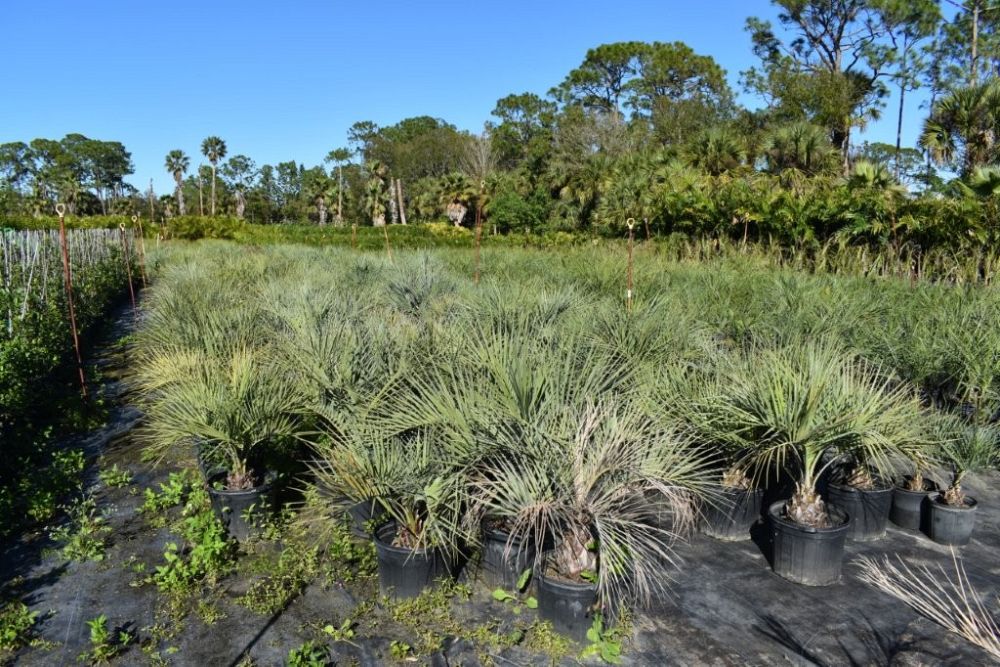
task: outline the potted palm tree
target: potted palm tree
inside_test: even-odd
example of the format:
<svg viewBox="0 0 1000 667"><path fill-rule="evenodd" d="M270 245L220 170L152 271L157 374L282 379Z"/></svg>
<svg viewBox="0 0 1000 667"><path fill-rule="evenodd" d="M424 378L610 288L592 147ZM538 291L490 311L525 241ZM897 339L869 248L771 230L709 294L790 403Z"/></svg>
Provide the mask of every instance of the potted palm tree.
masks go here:
<svg viewBox="0 0 1000 667"><path fill-rule="evenodd" d="M211 354L199 352L156 352L148 360L147 377L157 378L147 409L148 425L146 434L154 448L166 449L184 443L193 443L203 467L213 508L232 536L240 541L248 538L256 521L253 515L275 510L275 471L277 459L291 447L300 430L301 396L279 367L272 363L267 350L236 345L226 352Z"/></svg>
<svg viewBox="0 0 1000 667"><path fill-rule="evenodd" d="M320 493L327 498L348 498L357 502L349 508L353 519L365 521L364 532L370 534L375 544L381 593L401 599L415 597L437 580L448 575L450 559L457 553L461 537L461 475L440 463L433 449L433 440L418 432L394 436L373 423L359 424L343 437L311 443L316 456L309 465ZM366 516L358 517L358 506L366 508Z"/></svg>
<svg viewBox="0 0 1000 667"><path fill-rule="evenodd" d="M883 537L887 527L893 494L893 487L873 470L873 466L860 459L863 454L856 456L848 455L845 461L833 471L832 478L827 485L826 498L828 502L844 511L851 519L848 529L848 538L857 541L871 541Z"/></svg>
<svg viewBox="0 0 1000 667"><path fill-rule="evenodd" d="M777 348L758 349L722 369L724 380L715 408L716 438L745 451L745 465L766 477L789 473L796 481L792 497L771 504L767 511L772 527L774 571L785 579L809 585L828 585L840 577L844 546L851 517L843 510L824 501L817 488L824 472L852 455L869 463L878 473L887 474L892 455L900 450L900 443L919 441L918 404L906 388L890 382L877 372L829 344L815 342Z"/></svg>
<svg viewBox="0 0 1000 667"><path fill-rule="evenodd" d="M752 526L760 519L764 492L755 482L746 469L734 461L722 472L719 485L710 498L706 500L704 510L703 532L717 539L725 541L740 541L749 539Z"/></svg>
<svg viewBox="0 0 1000 667"><path fill-rule="evenodd" d="M903 477L901 481L894 486L889 518L896 526L913 531L921 530L924 525L923 520L924 510L927 500L931 493L938 491L937 486L933 480L927 477L927 463L922 460L914 462L912 473Z"/></svg>
<svg viewBox="0 0 1000 667"><path fill-rule="evenodd" d="M934 542L958 547L969 543L974 526L977 501L963 490L962 484L969 473L987 469L1000 463L1000 427L994 424L956 423L957 432L952 439L944 442L941 447L941 458L952 470L951 484L942 492L931 493L928 499L928 535Z"/></svg>
<svg viewBox="0 0 1000 667"><path fill-rule="evenodd" d="M607 396L601 403L564 407L538 415L533 424L498 430L497 436L509 453L486 461L476 490L488 505L490 515L504 519L513 539L532 545L540 617L552 622L557 631L582 642L597 613L649 601L653 593L665 584L665 564L675 563L672 543L693 525L698 497L708 492L710 473L708 457L691 442L659 426L627 399Z"/></svg>

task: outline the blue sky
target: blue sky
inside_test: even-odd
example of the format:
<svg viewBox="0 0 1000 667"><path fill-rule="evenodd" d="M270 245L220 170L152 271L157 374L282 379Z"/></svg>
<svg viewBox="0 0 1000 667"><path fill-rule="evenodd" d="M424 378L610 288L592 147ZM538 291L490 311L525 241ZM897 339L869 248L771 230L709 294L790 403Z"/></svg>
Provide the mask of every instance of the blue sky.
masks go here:
<svg viewBox="0 0 1000 667"><path fill-rule="evenodd" d="M129 181L145 190L151 176L158 194L173 188L162 162L167 151L180 147L198 163L200 140L214 133L227 141L230 155L244 153L260 164L292 160L317 165L331 148L346 145L346 129L357 120L372 120L383 126L415 114L441 117L465 129L479 131L498 98L517 91L543 94L580 63L587 49L602 43L629 40L685 41L700 53L711 55L727 70L731 85L738 90L738 73L755 62L743 23L749 14L774 19L775 13L768 0L638 0L555 2L514 0L486 3L460 2L208 1L141 2L10 0L3 9L4 38L0 43L5 99L0 106L0 142L59 137L77 131L92 138L122 141L132 153L136 171ZM895 97L883 116L862 138L894 142ZM909 104L903 142L913 144L925 111ZM743 103L756 107L757 101L742 95ZM925 99L918 90L913 102Z"/></svg>

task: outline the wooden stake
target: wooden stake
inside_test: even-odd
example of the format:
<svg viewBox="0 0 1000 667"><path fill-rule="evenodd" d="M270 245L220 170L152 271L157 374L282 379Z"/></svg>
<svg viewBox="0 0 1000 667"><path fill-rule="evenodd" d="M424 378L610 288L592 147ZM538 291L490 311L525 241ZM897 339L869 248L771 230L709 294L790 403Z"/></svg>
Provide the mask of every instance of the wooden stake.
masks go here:
<svg viewBox="0 0 1000 667"><path fill-rule="evenodd" d="M67 296L68 308L71 330L75 351L82 396L85 400L88 396L84 371L82 364L82 358L75 315L75 308L73 296L72 275L67 236L64 220L66 208L65 204L59 202L56 206L56 211L59 218L59 233L62 256L64 279L64 285Z"/></svg>
<svg viewBox="0 0 1000 667"><path fill-rule="evenodd" d="M137 312L130 257L130 250L127 239L126 227L125 223L120 223L119 227L124 261L127 272L129 292L134 319L137 319Z"/></svg>
<svg viewBox="0 0 1000 667"><path fill-rule="evenodd" d="M139 251L138 255L140 264L140 273L144 289L148 287L145 265L144 238L143 229L141 222L140 214L132 215L133 224L137 226L139 233L139 238L138 247Z"/></svg>
<svg viewBox="0 0 1000 667"><path fill-rule="evenodd" d="M629 313L632 309L633 291L633 254L634 228L635 220L629 217L626 222L628 229L628 251L627 274L626 308Z"/></svg>
<svg viewBox="0 0 1000 667"><path fill-rule="evenodd" d="M388 233L387 234L388 225L383 225L383 229L386 247L387 254L390 264L393 264L393 260L391 250Z"/></svg>
<svg viewBox="0 0 1000 667"><path fill-rule="evenodd" d="M481 181L479 197L477 202L475 226L476 230L475 235L475 248L474 253L475 257L474 280L474 284L478 285L480 280L480 251L481 231L482 209L482 198L485 185L485 181Z"/></svg>

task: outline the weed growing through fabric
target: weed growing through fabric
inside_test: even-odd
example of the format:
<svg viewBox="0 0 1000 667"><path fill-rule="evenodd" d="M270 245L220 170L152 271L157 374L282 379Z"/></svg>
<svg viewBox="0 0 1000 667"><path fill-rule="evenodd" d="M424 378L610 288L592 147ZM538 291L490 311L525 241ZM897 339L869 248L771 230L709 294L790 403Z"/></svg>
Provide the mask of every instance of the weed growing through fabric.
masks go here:
<svg viewBox="0 0 1000 667"><path fill-rule="evenodd" d="M105 486L109 488L123 488L129 486L132 482L132 475L128 470L119 468L117 463L110 468L104 468L98 473L99 481Z"/></svg>
<svg viewBox="0 0 1000 667"><path fill-rule="evenodd" d="M175 604L197 592L207 585L211 586L232 569L234 552L233 545L228 542L225 530L215 517L210 507L207 492L202 489L195 489L188 499L177 527L183 539L183 547L174 542L168 543L164 556L165 564L157 567L148 580L156 584L160 591L171 595Z"/></svg>
<svg viewBox="0 0 1000 667"><path fill-rule="evenodd" d="M21 601L12 601L0 606L0 652L9 652L30 644L32 640L32 633L39 616L39 612L33 612Z"/></svg>
<svg viewBox="0 0 1000 667"><path fill-rule="evenodd" d="M112 659L123 653L135 638L133 634L125 630L109 630L107 617L103 614L86 622L90 630L90 650L79 655L79 660L94 665L108 665Z"/></svg>
<svg viewBox="0 0 1000 667"><path fill-rule="evenodd" d="M621 632L619 628L608 628L604 627L602 614L596 614L591 628L587 632L587 638L590 643L581 654L581 659L593 656L599 656L606 664L622 664L621 653L622 649Z"/></svg>
<svg viewBox="0 0 1000 667"><path fill-rule="evenodd" d="M65 558L75 561L103 561L106 544L105 539L112 529L107 524L107 518L104 513L98 511L96 501L89 496L66 508L69 519L67 523L50 530L50 536L54 541L62 543L61 552Z"/></svg>
<svg viewBox="0 0 1000 667"><path fill-rule="evenodd" d="M410 657L413 652L413 648L408 643L396 640L393 640L390 644L390 655L397 660L404 660Z"/></svg>
<svg viewBox="0 0 1000 667"><path fill-rule="evenodd" d="M291 650L288 655L287 662L287 667L327 667L330 663L329 650L327 646L310 641L307 641L299 647Z"/></svg>
<svg viewBox="0 0 1000 667"><path fill-rule="evenodd" d="M4 516L16 512L23 512L23 517L33 522L45 522L54 517L59 507L59 501L74 492L79 492L81 488L81 474L85 466L85 459L82 451L74 449L53 452L50 465L43 467L31 464L28 459L19 460L18 467L33 471L20 479L17 486L16 495L24 505L23 509L14 502L14 494L10 495L9 507L3 508ZM6 529L0 527L0 533L4 534L20 522L10 521Z"/></svg>
<svg viewBox="0 0 1000 667"><path fill-rule="evenodd" d="M503 603L512 603L514 614L520 614L522 610L522 605L530 609L536 609L538 605L537 599L532 596L524 596L532 576L532 568L527 568L521 573L516 584L516 589L513 593L500 588L495 589L492 593L493 599Z"/></svg>
<svg viewBox="0 0 1000 667"><path fill-rule="evenodd" d="M139 511L145 514L154 514L181 504L186 500L194 485L193 473L186 470L170 473L167 481L160 483L159 492L147 488L144 493L144 502Z"/></svg>
<svg viewBox="0 0 1000 667"><path fill-rule="evenodd" d="M319 572L320 561L317 547L303 552L290 548L283 549L277 560L265 565L264 570L270 573L264 578L255 582L246 593L238 599L238 603L257 613L267 615L272 614L286 607Z"/></svg>
<svg viewBox="0 0 1000 667"><path fill-rule="evenodd" d="M333 642L343 642L352 643L349 641L355 637L354 628L356 624L351 618L346 618L338 627L331 624L325 625L322 630L324 634L328 636Z"/></svg>

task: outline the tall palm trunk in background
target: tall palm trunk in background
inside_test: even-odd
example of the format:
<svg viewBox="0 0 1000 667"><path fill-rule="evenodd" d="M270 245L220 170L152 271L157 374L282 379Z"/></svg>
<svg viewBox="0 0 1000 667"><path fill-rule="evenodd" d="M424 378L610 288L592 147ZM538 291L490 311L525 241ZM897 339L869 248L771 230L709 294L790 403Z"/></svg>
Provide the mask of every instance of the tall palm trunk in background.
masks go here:
<svg viewBox="0 0 1000 667"><path fill-rule="evenodd" d="M177 201L179 215L185 215L186 211L182 183L182 173L178 171L174 173L176 186L175 187L175 197Z"/></svg>
<svg viewBox="0 0 1000 667"><path fill-rule="evenodd" d="M401 225L406 225L407 224L402 191L402 184L401 179L396 179L396 193L398 201L398 206Z"/></svg>

